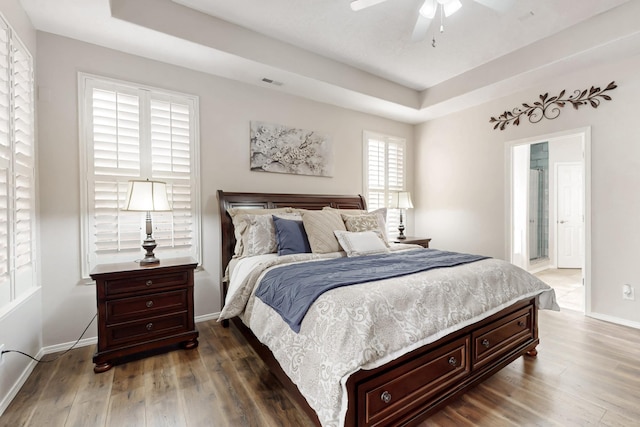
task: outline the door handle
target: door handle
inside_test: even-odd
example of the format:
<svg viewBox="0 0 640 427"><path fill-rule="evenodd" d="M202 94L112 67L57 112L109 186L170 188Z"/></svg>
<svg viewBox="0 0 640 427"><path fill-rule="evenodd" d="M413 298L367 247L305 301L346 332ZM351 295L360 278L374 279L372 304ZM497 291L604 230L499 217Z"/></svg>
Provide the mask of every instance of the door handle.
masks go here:
<svg viewBox="0 0 640 427"><path fill-rule="evenodd" d="M561 224L563 224L568 222L569 221L562 220L558 222Z"/></svg>

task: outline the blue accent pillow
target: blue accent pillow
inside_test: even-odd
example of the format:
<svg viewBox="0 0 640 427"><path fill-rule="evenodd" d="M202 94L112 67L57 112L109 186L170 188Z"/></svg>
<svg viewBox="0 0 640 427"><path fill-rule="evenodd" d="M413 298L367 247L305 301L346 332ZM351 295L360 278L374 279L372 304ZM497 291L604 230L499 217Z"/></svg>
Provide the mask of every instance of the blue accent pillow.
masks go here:
<svg viewBox="0 0 640 427"><path fill-rule="evenodd" d="M277 247L279 256L300 253L312 253L303 222L300 220L296 220L286 219L275 216L273 216L274 227L275 225Z"/></svg>

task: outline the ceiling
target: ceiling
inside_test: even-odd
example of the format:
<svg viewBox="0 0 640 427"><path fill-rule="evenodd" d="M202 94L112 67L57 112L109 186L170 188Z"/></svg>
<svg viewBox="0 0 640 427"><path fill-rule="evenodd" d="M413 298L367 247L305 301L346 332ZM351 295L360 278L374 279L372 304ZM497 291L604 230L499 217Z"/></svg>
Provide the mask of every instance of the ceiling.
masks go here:
<svg viewBox="0 0 640 427"><path fill-rule="evenodd" d="M414 43L411 36L423 0L390 0L357 12L351 10L349 0L56 0L20 0L36 29L280 91L409 123L417 123L493 99L536 84L558 73L640 51L640 19L640 2L624 0L514 0L506 11L498 12L472 0L461 0L463 7L444 21L444 33L439 32L439 21L434 20L425 39ZM264 77L282 85L263 82Z"/></svg>

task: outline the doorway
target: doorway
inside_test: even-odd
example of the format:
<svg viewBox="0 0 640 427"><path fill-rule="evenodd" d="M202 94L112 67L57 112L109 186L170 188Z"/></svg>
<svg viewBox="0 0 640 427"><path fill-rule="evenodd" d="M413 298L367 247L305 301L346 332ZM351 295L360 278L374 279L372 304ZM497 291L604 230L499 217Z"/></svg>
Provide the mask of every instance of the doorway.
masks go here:
<svg viewBox="0 0 640 427"><path fill-rule="evenodd" d="M507 235L510 261L540 278L555 289L560 307L588 313L590 308L589 287L590 268L589 264L590 224L589 200L590 180L590 129L584 129L511 142L507 146L507 168L509 188L507 205L509 222Z"/></svg>

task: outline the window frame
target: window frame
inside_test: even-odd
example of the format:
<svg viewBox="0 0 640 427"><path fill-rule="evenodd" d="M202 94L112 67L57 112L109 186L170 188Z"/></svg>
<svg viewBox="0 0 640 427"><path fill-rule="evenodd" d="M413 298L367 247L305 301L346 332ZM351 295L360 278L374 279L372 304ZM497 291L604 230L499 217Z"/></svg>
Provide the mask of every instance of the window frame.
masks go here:
<svg viewBox="0 0 640 427"><path fill-rule="evenodd" d="M390 208L391 202L391 194L400 191L408 191L407 184L407 142L405 138L365 130L363 133L363 193L367 202L368 209L370 210L383 207L387 209L387 228L386 232L389 239L393 240L397 234L397 228L399 224L400 209ZM373 139L384 143L385 158L384 163L384 183L382 191L383 195L384 205L380 207L378 203L370 203L370 192L372 191L369 182L369 168L370 164L369 153L369 141ZM397 188L391 189L389 183L389 143L394 143L402 147L402 186ZM381 190L374 190L379 192Z"/></svg>
<svg viewBox="0 0 640 427"><path fill-rule="evenodd" d="M153 101L172 102L176 100L187 103L189 107L190 188L192 196L190 203L192 234L192 242L188 249L165 249L160 243L155 250L156 256L170 258L188 256L194 258L200 265L202 257L201 220L200 160L199 98L198 96L82 72L78 72L78 88L81 189L81 262L82 278L90 282L89 275L91 270L100 264L133 261L142 257L145 253L142 248L144 215L140 213L140 229L141 237L136 250L117 251L114 255L95 255L92 216L95 211L91 198L95 187L91 188L91 184L95 182L93 147L93 122L92 97L94 88L108 90L138 96L139 171L138 176L128 175L118 178L118 182L126 184L130 179L155 179L167 182L169 188L172 183L180 182L178 177L173 181L167 177L153 178L151 166L152 161L151 148L152 142L151 105ZM154 236L158 242L155 215L164 213L152 213L154 228Z"/></svg>

